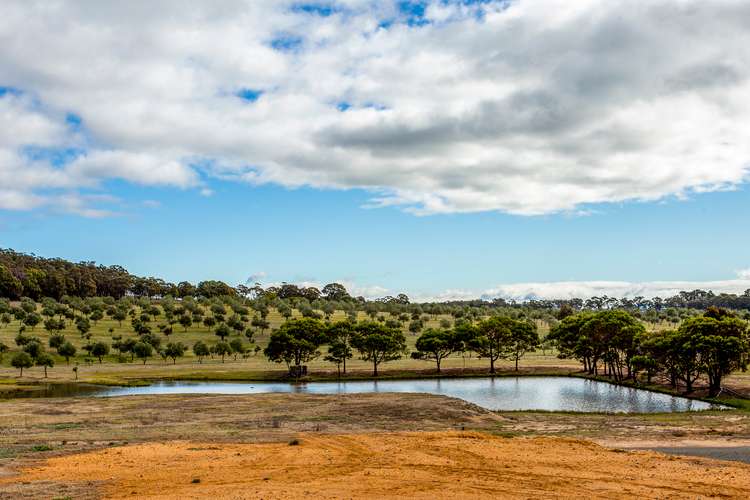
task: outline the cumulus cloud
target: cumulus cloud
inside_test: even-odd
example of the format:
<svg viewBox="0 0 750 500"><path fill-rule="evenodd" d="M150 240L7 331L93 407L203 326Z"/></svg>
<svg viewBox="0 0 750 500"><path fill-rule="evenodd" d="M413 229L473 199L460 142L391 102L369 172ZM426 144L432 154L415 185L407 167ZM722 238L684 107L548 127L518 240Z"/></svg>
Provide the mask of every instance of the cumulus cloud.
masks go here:
<svg viewBox="0 0 750 500"><path fill-rule="evenodd" d="M733 188L746 181L750 164L750 33L744 20L750 18L750 4L741 0L659 0L637 3L620 0L501 0L473 3L439 0L422 1L423 8L403 8L404 3L357 0L303 4L289 0L229 0L189 3L175 1L153 2L56 2L13 0L4 3L0 29L0 128L13 133L0 134L0 209L31 209L50 201L50 191L100 188L107 179L209 192L210 179L338 189L362 188L374 194L369 206L396 206L417 214L489 211L528 215L576 211L598 203L658 199Z"/></svg>

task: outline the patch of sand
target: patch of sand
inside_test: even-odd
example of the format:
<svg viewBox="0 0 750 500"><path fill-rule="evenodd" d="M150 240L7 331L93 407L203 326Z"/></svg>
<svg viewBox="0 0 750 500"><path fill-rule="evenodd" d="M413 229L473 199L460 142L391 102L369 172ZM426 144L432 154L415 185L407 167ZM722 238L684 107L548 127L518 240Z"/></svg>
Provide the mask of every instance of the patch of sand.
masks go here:
<svg viewBox="0 0 750 500"><path fill-rule="evenodd" d="M704 459L673 457L651 452L611 450L587 441L558 438L502 438L474 432L426 432L422 433L379 433L339 435L302 434L296 446L285 443L247 444L200 443L181 441L132 445L51 458L35 466L22 469L19 476L0 480L45 484L69 483L98 485L99 493L108 498L296 498L304 496L315 498L367 498L552 497L622 498L635 496L655 498L726 496L750 499L750 465Z"/></svg>

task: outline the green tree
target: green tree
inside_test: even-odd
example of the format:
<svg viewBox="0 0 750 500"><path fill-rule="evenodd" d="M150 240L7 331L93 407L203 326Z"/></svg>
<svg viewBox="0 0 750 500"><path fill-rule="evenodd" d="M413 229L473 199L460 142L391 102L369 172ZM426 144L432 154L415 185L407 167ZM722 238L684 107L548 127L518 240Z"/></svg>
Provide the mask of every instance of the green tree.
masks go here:
<svg viewBox="0 0 750 500"><path fill-rule="evenodd" d="M229 343L231 349L234 356L234 360L236 361L238 355L245 355L246 349L241 339L239 338L233 338Z"/></svg>
<svg viewBox="0 0 750 500"><path fill-rule="evenodd" d="M97 342L92 345L91 351L91 355L96 356L101 365L103 356L108 355L110 350L110 346L103 342Z"/></svg>
<svg viewBox="0 0 750 500"><path fill-rule="evenodd" d="M222 343L231 333L230 329L226 324L222 323L216 328L215 335L219 337L220 337Z"/></svg>
<svg viewBox="0 0 750 500"><path fill-rule="evenodd" d="M225 356L229 355L233 352L230 346L227 342L219 341L212 349L214 354L221 356L222 364L225 360Z"/></svg>
<svg viewBox="0 0 750 500"><path fill-rule="evenodd" d="M165 347L164 351L165 355L173 359L173 364L176 364L176 359L179 357L183 357L186 349L184 345L180 342L169 342Z"/></svg>
<svg viewBox="0 0 750 500"><path fill-rule="evenodd" d="M144 365L145 365L148 358L152 356L153 352L153 348L151 344L145 342L139 341L133 347L133 352L138 358L142 360Z"/></svg>
<svg viewBox="0 0 750 500"><path fill-rule="evenodd" d="M333 323L327 327L326 334L327 340L330 345L326 359L327 361L337 363L337 368L340 362L343 366L343 374L346 374L346 361L352 357L351 341L355 333L355 325L352 321L346 320L344 321L338 321Z"/></svg>
<svg viewBox="0 0 750 500"><path fill-rule="evenodd" d="M193 346L193 353L198 357L199 363L202 364L203 358L210 355L210 350L208 346L202 341L197 341Z"/></svg>
<svg viewBox="0 0 750 500"><path fill-rule="evenodd" d="M433 329L431 328L424 331L417 340L415 346L417 350L412 355L413 358L430 360L436 362L437 373L441 372L441 361L461 348L461 343L457 338L454 331L442 329Z"/></svg>
<svg viewBox="0 0 750 500"><path fill-rule="evenodd" d="M8 352L10 350L9 349L8 345L4 344L5 343L0 342L0 364L3 360L4 354Z"/></svg>
<svg viewBox="0 0 750 500"><path fill-rule="evenodd" d="M45 352L41 352L40 355L35 358L35 365L44 367L44 378L48 377L47 369L54 367L54 360L52 356Z"/></svg>
<svg viewBox="0 0 750 500"><path fill-rule="evenodd" d="M507 358L511 351L511 332L514 322L511 318L495 316L480 322L477 328L477 335L471 340L471 348L481 356L490 359L490 373L495 374L495 362L501 358Z"/></svg>
<svg viewBox="0 0 750 500"><path fill-rule="evenodd" d="M44 347L38 339L34 338L34 339L28 342L23 346L23 350L29 354L33 359L35 359L44 352Z"/></svg>
<svg viewBox="0 0 750 500"><path fill-rule="evenodd" d="M30 368L33 366L34 362L31 356L26 352L22 351L15 354L11 360L11 365L15 368L20 369L20 377L23 377L23 368Z"/></svg>
<svg viewBox="0 0 750 500"><path fill-rule="evenodd" d="M56 349L66 341L65 336L59 333L56 333L51 335L49 339L48 344L50 348Z"/></svg>
<svg viewBox="0 0 750 500"><path fill-rule="evenodd" d="M341 367L342 363L345 365L346 360L351 358L353 354L351 347L345 342L337 339L329 344L327 355L323 358L327 361L336 364L339 378L341 374Z"/></svg>
<svg viewBox="0 0 750 500"><path fill-rule="evenodd" d="M77 350L73 344L69 341L65 341L65 342L58 346L57 351L59 355L65 358L66 364L70 364L69 363L70 358L74 356Z"/></svg>
<svg viewBox="0 0 750 500"><path fill-rule="evenodd" d="M41 316L35 312L31 312L26 315L23 321L24 324L32 328L32 332L35 328L37 324L38 325L42 320Z"/></svg>
<svg viewBox="0 0 750 500"><path fill-rule="evenodd" d="M687 392L691 392L694 380L698 378L699 374L705 374L709 381L709 395L714 396L720 391L722 378L733 371L746 368L748 348L747 327L745 323L737 318L727 315L720 318L712 317L713 311L708 311L706 315L687 319L680 326L677 331L679 342L678 347L681 352L679 356L682 372L679 376L685 381Z"/></svg>
<svg viewBox="0 0 750 500"><path fill-rule="evenodd" d="M511 334L509 339L511 356L515 364L515 371L518 371L518 364L521 357L527 352L536 348L539 344L539 337L537 331L536 325L528 321L522 321L516 320L511 327Z"/></svg>
<svg viewBox="0 0 750 500"><path fill-rule="evenodd" d="M378 376L378 366L384 362L400 359L406 351L406 340L401 330L397 329L389 328L379 322L360 322L355 328L355 335L352 339L352 346L359 352L362 360L373 362L373 376Z"/></svg>
<svg viewBox="0 0 750 500"><path fill-rule="evenodd" d="M285 362L290 371L292 366L300 366L318 357L320 353L318 349L325 341L325 327L321 321L309 318L304 318L287 321L271 334L268 345L264 351L269 360L275 362Z"/></svg>
<svg viewBox="0 0 750 500"><path fill-rule="evenodd" d="M82 337L90 331L91 326L88 318L81 316L76 321L76 327Z"/></svg>
<svg viewBox="0 0 750 500"><path fill-rule="evenodd" d="M181 326L183 326L185 332L187 332L187 329L191 326L193 322L191 316L184 314L179 318L179 322Z"/></svg>

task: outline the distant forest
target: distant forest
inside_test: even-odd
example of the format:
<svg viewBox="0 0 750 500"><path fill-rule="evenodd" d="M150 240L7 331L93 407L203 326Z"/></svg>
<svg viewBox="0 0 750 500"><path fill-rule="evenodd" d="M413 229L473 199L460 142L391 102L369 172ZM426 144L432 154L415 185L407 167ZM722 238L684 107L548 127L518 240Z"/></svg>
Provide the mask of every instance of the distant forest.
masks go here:
<svg viewBox="0 0 750 500"><path fill-rule="evenodd" d="M59 300L65 297L111 297L118 299L126 296L156 298L171 296L176 298L195 297L209 298L227 296L255 299L304 299L311 301L326 300L356 304L378 303L398 305L409 305L408 295L400 294L368 301L363 297L352 297L342 284L332 283L319 289L288 284L263 288L259 285L249 286L242 284L233 287L221 281L209 280L193 284L185 281L175 284L159 278L135 276L119 265L106 266L87 261L75 263L59 258L45 258L8 249L0 249L0 298L16 300L26 297L37 301L46 297ZM750 311L750 289L741 294L715 294L711 291L695 290L681 292L673 297L657 298L636 297L632 298L597 297L553 300L531 300L520 302L499 298L492 300L449 301L432 304L455 308L495 308L522 307L526 309L557 310L600 310L621 309L635 311L660 311L671 308L686 309L706 309L711 306Z"/></svg>

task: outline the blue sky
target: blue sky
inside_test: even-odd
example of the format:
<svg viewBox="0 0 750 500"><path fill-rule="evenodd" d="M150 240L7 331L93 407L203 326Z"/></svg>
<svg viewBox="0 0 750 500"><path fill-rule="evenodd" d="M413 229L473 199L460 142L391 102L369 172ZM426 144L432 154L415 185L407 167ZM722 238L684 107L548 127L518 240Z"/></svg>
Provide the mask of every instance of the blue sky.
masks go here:
<svg viewBox="0 0 750 500"><path fill-rule="evenodd" d="M253 0L228 3L162 4L156 17L149 1L51 4L14 0L6 2L0 37L18 42L0 47L0 160L0 245L46 256L124 265L134 273L180 280L221 279L236 285L252 276L267 284L288 281L321 284L337 280L369 298L403 291L417 298L534 297L659 294L700 287L739 293L750 287L747 223L750 158L750 34L740 20L750 16L750 6L731 1L659 0L635 5L625 0L506 0L334 1Z"/></svg>
<svg viewBox="0 0 750 500"><path fill-rule="evenodd" d="M728 280L736 278L737 271L748 267L747 251L750 235L744 230L750 199L744 190L707 194L685 201L599 206L596 213L584 216L558 215L524 217L494 213L437 215L418 217L393 208L361 209L369 195L361 192L247 186L217 181L209 198L195 192L113 186L111 191L132 205L120 217L84 218L76 215L33 213L4 213L0 219L3 246L44 255L124 265L134 273L161 276L172 281L218 279L237 284L256 274L263 283L286 281L324 283L336 280L354 284L367 292L371 286L428 297L450 289L482 291L507 283L610 280L631 282ZM160 199L159 207L143 207L143 199Z"/></svg>

